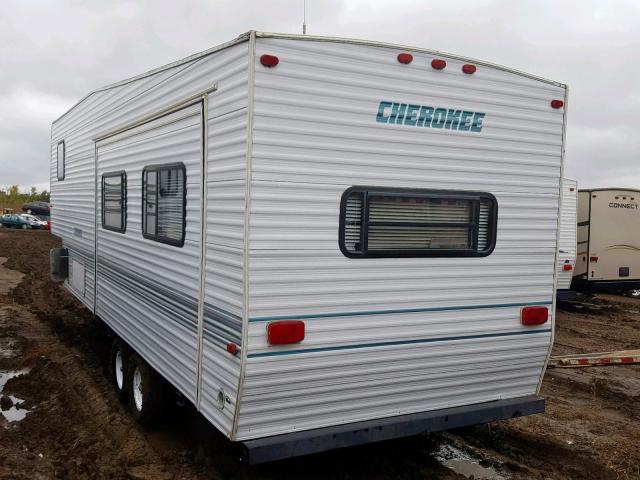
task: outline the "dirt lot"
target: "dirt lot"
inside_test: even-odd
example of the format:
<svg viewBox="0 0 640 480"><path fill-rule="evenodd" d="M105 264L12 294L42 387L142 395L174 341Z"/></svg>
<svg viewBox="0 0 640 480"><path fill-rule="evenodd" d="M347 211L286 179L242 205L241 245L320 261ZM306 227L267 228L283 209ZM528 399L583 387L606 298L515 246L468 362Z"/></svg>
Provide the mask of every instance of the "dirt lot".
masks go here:
<svg viewBox="0 0 640 480"><path fill-rule="evenodd" d="M61 286L48 282L48 250L59 243L49 232L1 230L0 235L0 461L0 479L247 479L251 478L278 479L464 479L640 479L640 367L632 366L593 369L548 371L541 393L548 399L545 414L452 432L354 448L250 468L238 463L233 448L188 406L177 405L163 424L150 431L138 427L117 400L103 372L108 342L105 330ZM601 308L582 312L559 312L555 352L559 354L640 348L640 299L600 295L593 300Z"/></svg>

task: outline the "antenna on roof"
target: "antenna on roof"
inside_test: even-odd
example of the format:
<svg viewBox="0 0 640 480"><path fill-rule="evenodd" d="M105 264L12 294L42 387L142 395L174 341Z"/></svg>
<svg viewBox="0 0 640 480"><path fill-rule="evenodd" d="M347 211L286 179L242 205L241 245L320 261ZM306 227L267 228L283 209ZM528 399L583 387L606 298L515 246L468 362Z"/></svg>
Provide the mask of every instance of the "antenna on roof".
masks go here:
<svg viewBox="0 0 640 480"><path fill-rule="evenodd" d="M306 0L303 0L303 18L302 31L303 35L306 35Z"/></svg>

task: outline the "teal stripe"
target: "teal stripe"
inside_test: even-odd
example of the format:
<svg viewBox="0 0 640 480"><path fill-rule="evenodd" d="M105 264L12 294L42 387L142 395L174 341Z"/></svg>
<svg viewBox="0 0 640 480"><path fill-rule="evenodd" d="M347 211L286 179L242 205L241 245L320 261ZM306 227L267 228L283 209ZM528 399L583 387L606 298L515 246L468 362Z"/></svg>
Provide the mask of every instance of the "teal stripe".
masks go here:
<svg viewBox="0 0 640 480"><path fill-rule="evenodd" d="M452 341L511 336L532 334L545 333L551 333L551 328L546 329L524 330L512 332L504 332L489 334L484 334L434 338L407 340L360 344L334 346L292 350L283 350L249 354L248 358L268 357L273 356L323 352L356 349L393 346Z"/></svg>
<svg viewBox="0 0 640 480"><path fill-rule="evenodd" d="M543 302L518 303L502 304L476 305L436 307L416 308L389 310L365 311L309 314L297 315L276 316L254 317L249 319L249 322L259 322L281 320L298 320L318 318L346 317L355 316L381 315L409 313L429 312L479 309L501 308L514 307L521 307L537 305L551 305L552 301L545 301Z"/></svg>

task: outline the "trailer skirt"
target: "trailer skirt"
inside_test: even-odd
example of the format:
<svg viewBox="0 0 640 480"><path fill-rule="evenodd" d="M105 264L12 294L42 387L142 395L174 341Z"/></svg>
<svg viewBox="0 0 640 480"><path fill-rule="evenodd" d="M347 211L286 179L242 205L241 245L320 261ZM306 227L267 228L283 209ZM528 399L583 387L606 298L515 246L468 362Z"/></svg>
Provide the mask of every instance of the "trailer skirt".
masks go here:
<svg viewBox="0 0 640 480"><path fill-rule="evenodd" d="M242 459L249 464L256 464L347 447L434 432L524 416L544 412L545 400L537 394L523 397L493 401L484 403L404 415L298 432L244 441Z"/></svg>

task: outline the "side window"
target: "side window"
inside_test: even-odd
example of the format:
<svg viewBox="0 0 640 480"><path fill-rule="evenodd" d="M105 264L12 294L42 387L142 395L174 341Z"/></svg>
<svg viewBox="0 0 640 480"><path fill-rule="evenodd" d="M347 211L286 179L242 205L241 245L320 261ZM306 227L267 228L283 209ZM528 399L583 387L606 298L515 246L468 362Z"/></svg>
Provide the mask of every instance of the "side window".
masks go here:
<svg viewBox="0 0 640 480"><path fill-rule="evenodd" d="M64 180L65 176L65 143L66 142L62 141L57 144L57 178L59 181Z"/></svg>
<svg viewBox="0 0 640 480"><path fill-rule="evenodd" d="M487 256L494 250L497 219L497 203L495 197L489 193L477 192L403 189L376 187L351 187L344 192L341 203L339 238L339 246L344 255L351 258L380 257L436 257Z"/></svg>
<svg viewBox="0 0 640 480"><path fill-rule="evenodd" d="M142 231L144 237L160 242L181 247L184 243L186 216L186 173L184 164L175 164L144 167L142 181Z"/></svg>
<svg viewBox="0 0 640 480"><path fill-rule="evenodd" d="M109 230L124 233L126 229L126 214L127 206L126 183L126 172L115 172L113 173L105 173L102 177L102 228Z"/></svg>

